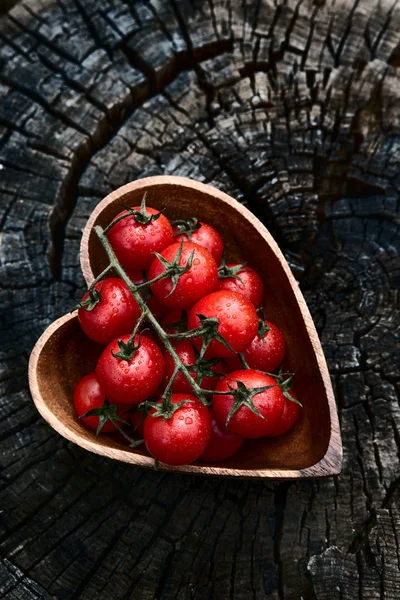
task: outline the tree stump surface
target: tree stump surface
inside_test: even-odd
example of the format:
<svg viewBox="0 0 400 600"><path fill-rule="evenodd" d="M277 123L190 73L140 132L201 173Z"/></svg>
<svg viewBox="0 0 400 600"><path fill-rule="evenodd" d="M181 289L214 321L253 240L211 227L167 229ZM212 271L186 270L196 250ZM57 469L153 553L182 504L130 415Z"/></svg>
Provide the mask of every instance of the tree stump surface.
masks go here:
<svg viewBox="0 0 400 600"><path fill-rule="evenodd" d="M400 478L399 335L400 51L400 2L389 0L286 0L23 0L0 19L0 305L1 309L0 392L0 599L21 600L183 600L187 599L364 600L400 599ZM268 227L287 258L311 309L327 359L339 408L344 450L343 474L337 479L293 482L214 480L144 471L88 453L59 436L39 416L28 393L27 370L28 357L37 338L52 321L70 311L84 287L78 260L81 231L93 207L110 191L131 180L156 174L184 175L215 185L247 205Z"/></svg>

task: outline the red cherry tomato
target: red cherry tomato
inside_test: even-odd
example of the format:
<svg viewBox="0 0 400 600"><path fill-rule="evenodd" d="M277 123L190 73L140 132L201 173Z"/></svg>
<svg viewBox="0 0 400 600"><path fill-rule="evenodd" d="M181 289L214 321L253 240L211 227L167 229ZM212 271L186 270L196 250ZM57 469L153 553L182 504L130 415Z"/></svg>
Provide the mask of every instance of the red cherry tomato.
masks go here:
<svg viewBox="0 0 400 600"><path fill-rule="evenodd" d="M192 252L194 252L193 262L189 270L180 276L174 292L171 277L167 277L158 281L151 285L151 289L154 295L162 302L166 305L172 308L188 309L199 299L213 290L217 284L218 278L218 269L215 261L208 251L196 244L188 242L182 244L182 254L179 261L179 266L185 266ZM181 243L176 243L164 249L160 254L163 258L170 262L174 260L181 247ZM166 269L157 256L150 266L149 275L150 280L155 278L166 271Z"/></svg>
<svg viewBox="0 0 400 600"><path fill-rule="evenodd" d="M140 347L135 351L131 360L126 361L112 355L119 352L118 339L113 340L105 349L99 358L96 368L96 375L108 399L117 404L126 404L137 405L151 396L155 393L163 378L164 368L164 360L161 352L157 345L145 335L140 335ZM130 336L126 335L119 338L122 342L127 343ZM134 343L138 344L138 335Z"/></svg>
<svg viewBox="0 0 400 600"><path fill-rule="evenodd" d="M240 406L231 418L227 427L228 431L236 433L246 438L256 438L274 435L283 412L285 398L279 386L275 385L267 390L254 395L252 399L254 405L264 418L260 417L245 405ZM238 381L243 383L247 389L262 387L276 384L276 379L256 370L239 370L231 373L222 379L216 387L216 391L228 391L230 386L236 389L238 385ZM214 394L212 402L213 412L221 427L225 427L227 418L234 402L234 395L220 395Z"/></svg>
<svg viewBox="0 0 400 600"><path fill-rule="evenodd" d="M221 237L214 227L202 222L197 223L201 226L193 231L184 233L185 229L184 227L181 233L176 233L180 231L180 227L174 227L174 235L175 241L190 241L203 247L211 254L218 265L220 264L224 247L224 245Z"/></svg>
<svg viewBox="0 0 400 600"><path fill-rule="evenodd" d="M271 322L266 320L265 323L269 330L262 336L257 334L243 353L245 359L248 365L253 369L269 372L274 372L282 362L285 355L285 340L282 332Z"/></svg>
<svg viewBox="0 0 400 600"><path fill-rule="evenodd" d="M292 429L299 417L299 408L300 408L298 404L285 397L284 400L284 406L283 411L281 417L276 426L273 434L269 434L275 437L276 436L282 435ZM290 390L290 394L296 399L296 395L293 390Z"/></svg>
<svg viewBox="0 0 400 600"><path fill-rule="evenodd" d="M245 369L238 355L235 355L225 359L225 361L228 367L228 369L227 373L229 373L233 371Z"/></svg>
<svg viewBox="0 0 400 600"><path fill-rule="evenodd" d="M227 290L223 290L209 294L198 301L190 311L188 317L188 329L193 330L201 325L198 313L207 317L217 317L219 322L217 331L229 344L235 353L242 352L248 345L257 333L258 319L256 311L253 304L246 298L236 292L232 292ZM221 357L228 357L234 354L218 340L212 340L209 345L205 356L206 358ZM201 349L201 339L194 337L194 342L197 348Z"/></svg>
<svg viewBox="0 0 400 600"><path fill-rule="evenodd" d="M176 309L178 310L171 310L161 319L160 323L165 331L169 334L174 334L179 332L179 326L175 325L181 322L183 318L186 314L182 310Z"/></svg>
<svg viewBox="0 0 400 600"><path fill-rule="evenodd" d="M252 302L256 308L262 305L264 289L262 279L254 269L246 265L236 274L240 279L241 281L233 277L228 277L220 278L217 285L217 290L230 290L242 294ZM238 265L232 263L225 266L229 269Z"/></svg>
<svg viewBox="0 0 400 600"><path fill-rule="evenodd" d="M101 299L91 311L84 308L78 308L78 318L82 329L89 338L100 344L107 344L116 337L132 331L141 313L139 306L126 285L121 279L115 278L108 278L96 284L95 288L100 294ZM89 293L85 293L80 303L84 303L89 297Z"/></svg>
<svg viewBox="0 0 400 600"><path fill-rule="evenodd" d="M126 273L132 282L136 285L142 284L144 281L144 271L128 269L126 269Z"/></svg>
<svg viewBox="0 0 400 600"><path fill-rule="evenodd" d="M206 449L200 457L204 462L220 462L236 454L241 447L244 438L237 434L228 432L222 427L221 427L211 413L212 419L212 435L209 443Z"/></svg>
<svg viewBox="0 0 400 600"><path fill-rule="evenodd" d="M206 448L211 437L211 418L208 409L194 396L187 394L172 394L171 398L173 405L186 400L191 400L178 408L168 420L160 416L156 417L150 416L156 412L153 408L144 422L144 438L147 449L154 458L169 465L178 465L189 464L199 458Z"/></svg>
<svg viewBox="0 0 400 600"><path fill-rule="evenodd" d="M173 343L174 349L182 363L188 367L198 364L193 346L189 340L181 340ZM222 376L226 371L226 366L220 361L213 366L210 366L210 370L215 372L215 375L206 375L201 382L200 387L205 390L213 390ZM178 393L187 393L192 394L193 390L191 385L182 372L178 372L171 387L172 391ZM164 384L164 388L172 376L175 368L175 364L171 354L167 351L164 355L165 367ZM198 372L188 369L196 383L199 379Z"/></svg>
<svg viewBox="0 0 400 600"><path fill-rule="evenodd" d="M154 252L160 252L166 247L173 243L173 232L171 224L165 216L161 214L158 219L145 224L136 221L134 216L128 216L115 224L110 230L107 235L117 257L122 266L131 270L147 269L150 265L154 258ZM152 208L146 208L147 215L154 215L160 212ZM133 211L141 211L140 207L133 207ZM127 214L127 211L122 211L117 217Z"/></svg>
<svg viewBox="0 0 400 600"><path fill-rule="evenodd" d="M168 313L168 307L159 300L153 295L147 300L147 305L149 309L152 313L155 318L159 321Z"/></svg>
<svg viewBox="0 0 400 600"><path fill-rule="evenodd" d="M90 373L80 380L75 389L73 399L74 407L78 417L80 417L95 408L102 408L104 404L106 396L97 379L95 373ZM87 425L87 426L96 431L99 425L99 416L91 416L79 419ZM108 419L101 429L101 433L107 433L115 431L116 429L112 422ZM127 407L119 407L117 415L124 420L128 420L128 418L124 413ZM124 424L119 422L120 427Z"/></svg>

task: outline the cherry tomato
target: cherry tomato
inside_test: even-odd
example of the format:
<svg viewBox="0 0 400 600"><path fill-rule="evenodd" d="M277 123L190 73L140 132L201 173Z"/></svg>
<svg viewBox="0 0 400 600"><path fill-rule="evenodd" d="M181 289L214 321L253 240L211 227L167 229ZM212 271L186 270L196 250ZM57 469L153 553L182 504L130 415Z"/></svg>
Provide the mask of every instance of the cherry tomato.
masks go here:
<svg viewBox="0 0 400 600"><path fill-rule="evenodd" d="M164 370L164 360L161 352L157 345L145 335L140 335L140 346L134 353L132 359L128 361L113 356L121 350L118 344L119 339L126 344L130 340L128 334L114 340L105 348L98 361L96 368L96 375L108 399L117 404L126 404L137 405L151 396L155 393L163 378ZM139 336L136 336L135 345L139 340Z"/></svg>
<svg viewBox="0 0 400 600"><path fill-rule="evenodd" d="M218 265L220 264L224 246L222 239L220 235L215 228L205 223L197 221L197 218L195 221L194 227L199 227L191 231L190 223L188 228L183 225L174 227L174 235L175 241L190 241L204 247L211 254Z"/></svg>
<svg viewBox="0 0 400 600"><path fill-rule="evenodd" d="M189 340L180 340L173 343L174 348L179 358L184 365L188 367L195 365L195 370L188 369L195 382L199 381L199 374L196 370L199 364L193 346ZM226 371L226 366L220 361L213 365L209 365L207 371L214 371L215 375L207 375L202 378L200 387L205 390L213 390L222 376ZM173 392L182 393L187 393L192 394L193 390L191 385L182 372L178 372L171 387ZM164 355L165 366L164 383L164 388L172 376L175 368L175 364L171 354L167 351ZM205 369L208 366L203 363Z"/></svg>
<svg viewBox="0 0 400 600"><path fill-rule="evenodd" d="M161 213L157 220L152 220L146 224L141 223L136 220L134 216L128 216L115 224L110 230L107 235L117 257L122 266L130 270L147 269L153 260L155 251L160 252L166 247L173 243L173 231L169 220ZM146 214L151 215L159 214L159 211L152 208L146 208ZM141 208L137 206L132 209L140 213ZM116 218L128 213L123 210Z"/></svg>
<svg viewBox="0 0 400 600"><path fill-rule="evenodd" d="M269 372L274 372L282 362L285 354L285 340L283 334L278 327L271 322L266 320L265 324L269 330L262 335L258 333L251 342L247 348L243 351L243 355L248 365L253 369Z"/></svg>
<svg viewBox="0 0 400 600"><path fill-rule="evenodd" d="M179 325L182 321L186 314L182 310L176 309L178 310L171 310L161 319L160 323L163 327L163 328L168 334L172 334L179 333L180 326Z"/></svg>
<svg viewBox="0 0 400 600"><path fill-rule="evenodd" d="M182 252L179 262L179 266L185 266L192 252L194 252L192 264L189 270L180 276L175 289L172 292L173 284L171 277L167 277L158 281L151 285L151 289L154 295L162 302L166 305L172 308L188 309L199 299L213 290L217 284L218 280L218 270L216 262L207 250L191 242L187 242L182 244ZM159 254L170 263L180 254L181 243L175 243L165 249ZM164 272L166 269L157 256L150 266L149 275L150 280L155 278Z"/></svg>
<svg viewBox="0 0 400 600"><path fill-rule="evenodd" d="M254 269L248 266L244 265L235 275L241 279L239 280L234 277L220 277L217 286L216 290L229 290L237 292L248 298L257 308L262 305L264 289L262 279ZM227 264L225 268L229 270L237 266L232 263L231 264Z"/></svg>
<svg viewBox="0 0 400 600"><path fill-rule="evenodd" d="M300 408L298 404L285 397L284 400L284 406L283 411L281 417L276 426L273 434L269 434L273 436L278 436L288 432L294 425L297 421L299 417L299 408ZM290 390L290 394L296 399L296 395L293 390Z"/></svg>
<svg viewBox="0 0 400 600"><path fill-rule="evenodd" d="M126 273L132 282L136 285L142 284L143 283L145 279L144 274L145 276L145 271L138 270L126 269Z"/></svg>
<svg viewBox="0 0 400 600"><path fill-rule="evenodd" d="M274 378L258 371L252 370L239 370L231 373L225 377L217 384L216 391L228 391L229 387L237 389L240 381L248 389L275 385L265 391L257 393L252 398L253 404L264 418L260 417L245 405L241 405L230 419L227 430L247 438L256 438L274 435L283 412L285 398L279 386ZM213 412L221 427L225 427L227 418L234 402L234 395L222 395L214 394L212 402Z"/></svg>
<svg viewBox="0 0 400 600"><path fill-rule="evenodd" d="M102 408L104 404L106 396L97 379L95 373L90 373L81 379L78 383L75 389L73 398L74 408L79 418L94 408ZM87 426L96 431L99 424L99 416L89 416L81 419ZM116 429L112 422L108 419L101 429L101 433L107 433L115 431ZM127 407L119 407L117 415L125 420L129 419L124 413ZM120 427L124 424L119 422Z"/></svg>
<svg viewBox="0 0 400 600"><path fill-rule="evenodd" d="M159 300L153 295L151 295L147 301L147 305L149 309L152 313L155 318L159 321L168 313L168 307Z"/></svg>
<svg viewBox="0 0 400 600"><path fill-rule="evenodd" d="M115 278L108 278L103 281L96 284L95 289L100 295L101 300L90 310L82 307L78 309L78 317L81 328L88 337L98 343L103 344L107 344L116 337L132 331L141 313L139 306L126 285L121 279ZM89 292L82 297L81 304L89 300Z"/></svg>
<svg viewBox="0 0 400 600"><path fill-rule="evenodd" d="M222 461L234 455L241 448L244 438L237 434L228 432L223 427L222 428L211 413L212 419L212 435L209 443L206 449L200 457L204 462L217 462Z"/></svg>
<svg viewBox="0 0 400 600"><path fill-rule="evenodd" d="M200 320L198 314L208 317L217 317L219 322L217 331L229 344L235 353L242 352L248 345L257 333L258 319L256 311L253 304L246 298L238 293L227 290L223 290L209 294L198 301L190 311L188 317L188 329L191 330L200 326ZM205 356L207 358L232 356L234 354L220 341L216 340L212 340L207 349ZM200 349L202 340L198 338L194 338L194 342L197 348Z"/></svg>
<svg viewBox="0 0 400 600"><path fill-rule="evenodd" d="M151 416L156 410L151 410L144 424L144 438L147 449L154 458L169 465L178 465L189 464L199 458L206 448L211 437L211 417L207 408L194 396L187 394L172 394L171 399L172 403L176 404L185 400L191 400L186 402L175 411L170 418L165 420L163 416Z"/></svg>

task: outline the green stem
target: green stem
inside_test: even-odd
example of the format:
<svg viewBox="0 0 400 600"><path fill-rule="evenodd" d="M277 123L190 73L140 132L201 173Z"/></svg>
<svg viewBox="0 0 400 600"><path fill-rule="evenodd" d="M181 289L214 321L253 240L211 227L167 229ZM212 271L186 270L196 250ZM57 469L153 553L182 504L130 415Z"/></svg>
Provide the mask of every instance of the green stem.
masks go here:
<svg viewBox="0 0 400 600"><path fill-rule="evenodd" d="M110 418L110 420L115 427L119 432L129 443L131 447L136 447L142 444L144 441L143 439L139 440L133 440L129 435L125 433L116 420L112 418Z"/></svg>
<svg viewBox="0 0 400 600"><path fill-rule="evenodd" d="M203 391L194 379L185 365L183 364L170 341L168 335L161 326L150 310L141 296L138 287L134 284L131 281L120 264L106 235L105 230L100 226L95 226L94 229L99 239L107 253L111 265L123 280L136 300L141 310L142 314L151 324L173 359L175 364L183 374L191 385L195 393L203 404L208 406Z"/></svg>
<svg viewBox="0 0 400 600"><path fill-rule="evenodd" d="M108 272L112 270L112 266L110 263L94 280L91 284L89 288L89 291L93 289L97 283L99 283L108 273Z"/></svg>
<svg viewBox="0 0 400 600"><path fill-rule="evenodd" d="M164 399L168 398L168 395L174 381L179 371L179 368L181 368L177 365L176 364L172 375L162 395L163 400Z"/></svg>

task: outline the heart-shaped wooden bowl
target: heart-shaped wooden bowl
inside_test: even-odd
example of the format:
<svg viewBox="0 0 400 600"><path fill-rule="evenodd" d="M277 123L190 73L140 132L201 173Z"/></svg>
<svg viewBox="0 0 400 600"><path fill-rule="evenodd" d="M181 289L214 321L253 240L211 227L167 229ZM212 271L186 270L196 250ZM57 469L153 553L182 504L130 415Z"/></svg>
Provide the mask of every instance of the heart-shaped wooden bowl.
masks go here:
<svg viewBox="0 0 400 600"><path fill-rule="evenodd" d="M81 248L81 266L88 286L107 265L106 255L93 229L97 223L105 227L121 210L120 202L127 205L139 205L145 190L148 205L165 211L168 217L174 219L195 216L215 226L223 236L228 259L244 261L257 269L263 279L265 287L265 314L284 331L287 344L287 368L295 374L294 381L297 394L303 405L300 419L291 432L276 439L247 440L238 454L224 462L210 466L199 461L191 465L175 467L160 465L163 470L230 477L295 478L328 476L337 474L341 471L342 449L336 406L325 359L313 322L303 297L286 261L273 238L257 218L238 202L217 189L186 178L158 176L139 180L128 184L110 194L100 202L91 215L83 233ZM116 436L103 434L98 437L76 418L72 404L73 390L80 378L93 370L102 347L87 339L80 329L76 312L60 318L45 331L32 351L29 367L29 378L32 395L39 412L61 435L86 449L105 456L144 467L154 467L154 461L143 447L133 450Z"/></svg>

